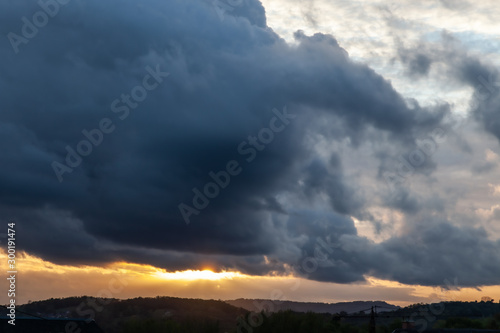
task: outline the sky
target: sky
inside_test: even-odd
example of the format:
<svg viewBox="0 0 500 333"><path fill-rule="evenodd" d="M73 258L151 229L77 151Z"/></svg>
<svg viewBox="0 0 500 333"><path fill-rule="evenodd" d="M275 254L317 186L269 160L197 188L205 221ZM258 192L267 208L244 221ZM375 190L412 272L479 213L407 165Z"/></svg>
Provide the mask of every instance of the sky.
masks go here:
<svg viewBox="0 0 500 333"><path fill-rule="evenodd" d="M398 305L445 300L478 300L485 296L500 300L500 182L498 178L500 159L500 86L498 49L500 45L500 5L492 0L475 3L463 0L386 1L286 0L160 0L132 1L65 0L7 1L0 3L0 137L0 212L1 270L7 271L7 223L15 222L18 279L16 301L83 295L123 298L160 295L212 299L263 298L327 302L359 300L384 300ZM7 303L6 293L0 292L0 303Z"/></svg>

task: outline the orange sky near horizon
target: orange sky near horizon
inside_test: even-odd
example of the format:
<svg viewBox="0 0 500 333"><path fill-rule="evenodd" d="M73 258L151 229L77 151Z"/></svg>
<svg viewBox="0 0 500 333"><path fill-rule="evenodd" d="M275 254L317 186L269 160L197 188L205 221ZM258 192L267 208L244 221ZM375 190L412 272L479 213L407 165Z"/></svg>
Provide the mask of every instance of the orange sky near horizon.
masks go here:
<svg viewBox="0 0 500 333"><path fill-rule="evenodd" d="M408 285L367 276L366 282L353 284L340 284L314 281L292 276L252 276L234 272L223 272L215 273L208 270L198 271L169 272L152 266L121 262L110 264L105 267L57 265L25 253L18 253L17 261L16 302L22 304L30 301L83 295L123 299L139 297L172 296L176 297L226 300L240 298L256 298L329 303L360 300L364 301L381 300L401 306L417 303L429 303L443 301L473 301L485 296L491 297L497 302L500 298L500 286L489 286L478 288L466 288L444 291L439 288L414 285ZM0 269L7 272L7 258L3 251L0 257ZM4 305L7 301L7 292L2 292L0 299L0 303ZM7 281L2 279L2 289L8 291Z"/></svg>

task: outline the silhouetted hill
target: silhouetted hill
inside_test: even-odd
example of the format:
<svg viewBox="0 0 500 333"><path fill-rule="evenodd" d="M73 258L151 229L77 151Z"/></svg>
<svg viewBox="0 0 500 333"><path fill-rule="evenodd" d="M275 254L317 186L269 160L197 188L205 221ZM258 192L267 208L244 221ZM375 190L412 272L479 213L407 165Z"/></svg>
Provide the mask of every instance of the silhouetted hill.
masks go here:
<svg viewBox="0 0 500 333"><path fill-rule="evenodd" d="M492 316L500 313L500 303L496 303L492 301L484 302L485 301L477 302L468 302L450 301L448 302L444 302L429 304L416 304L394 311L394 315L406 316L407 317L414 313L423 313L427 312L439 319L442 318L456 317L471 318L483 318Z"/></svg>
<svg viewBox="0 0 500 333"><path fill-rule="evenodd" d="M247 311L230 305L222 301L178 298L172 297L138 298L123 300L88 297L72 297L61 299L52 299L34 302L20 306L19 310L46 318L74 318L95 319L96 323L107 333L130 332L154 332L165 331L172 332L215 333L231 331L236 327L236 321L239 316L245 315Z"/></svg>
<svg viewBox="0 0 500 333"><path fill-rule="evenodd" d="M396 310L400 308L400 307L381 301L356 301L350 302L328 303L303 302L287 301L275 301L259 299L237 299L226 301L228 304L245 309L249 311L256 311L258 312L262 310L272 312L284 311L289 310L296 312L304 312L327 313L333 314L342 312L351 313L357 313L369 309L373 306L377 306L377 312L383 312Z"/></svg>
<svg viewBox="0 0 500 333"><path fill-rule="evenodd" d="M367 310L373 306L377 306L376 322L377 326L377 333L389 333L400 327L402 319L414 321L418 326L425 322L425 328L469 328L500 329L500 304L492 302L445 302L434 304L415 304L404 308L400 308L382 301L369 302L363 301L335 303L331 304L284 301L280 302L258 299L239 299L227 302L223 301L179 298L171 297L137 298L124 300L88 297L71 297L62 299L52 299L34 302L20 306L17 310L46 318L66 318L93 319L107 333L158 333L162 332L177 333L211 333L236 332L241 322L238 318L245 318L246 322L250 322L249 312L267 310L273 312L264 315L258 326L252 328L254 333L281 332L311 333L330 332L368 333L369 314L360 314L360 311ZM0 309L0 316L5 316L5 309Z"/></svg>

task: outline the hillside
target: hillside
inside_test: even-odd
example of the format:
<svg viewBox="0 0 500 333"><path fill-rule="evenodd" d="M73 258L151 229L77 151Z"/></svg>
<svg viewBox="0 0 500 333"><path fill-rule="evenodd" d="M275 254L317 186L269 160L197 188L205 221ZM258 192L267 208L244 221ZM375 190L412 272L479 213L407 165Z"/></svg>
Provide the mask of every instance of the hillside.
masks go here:
<svg viewBox="0 0 500 333"><path fill-rule="evenodd" d="M391 311L399 309L399 307L382 301L358 301L350 302L328 303L303 302L285 301L274 301L259 299L237 299L226 301L228 304L245 309L249 311L261 311L261 310L273 312L290 310L296 312L304 312L327 313L333 314L342 312L351 313L357 313L369 309L373 306L378 306L377 311L380 312Z"/></svg>
<svg viewBox="0 0 500 333"><path fill-rule="evenodd" d="M454 328L481 328L496 329L500 328L500 303L488 302L445 302L434 304L416 304L402 308L380 301L369 302L365 301L345 302L328 304L285 301L273 303L269 300L255 299L239 299L228 301L189 299L171 297L137 298L124 300L88 297L71 297L62 299L52 299L34 302L20 306L18 310L45 318L70 318L93 319L107 333L155 333L159 332L180 333L212 333L235 332L242 317L248 322L251 316L247 316L250 311L271 310L272 314L264 315L261 327L253 327L253 333L291 331L289 327L296 327L297 332L366 332L370 318L369 311L361 312L377 305L376 323L378 333L388 333L401 326L401 319L409 319L421 326L425 320L425 327Z"/></svg>
<svg viewBox="0 0 500 333"><path fill-rule="evenodd" d="M46 318L77 318L94 319L99 326L107 333L154 331L207 333L215 333L229 331L234 329L238 317L246 314L246 310L232 306L222 301L178 298L172 297L138 298L123 300L88 297L70 297L62 299L52 299L34 302L20 306L19 310Z"/></svg>

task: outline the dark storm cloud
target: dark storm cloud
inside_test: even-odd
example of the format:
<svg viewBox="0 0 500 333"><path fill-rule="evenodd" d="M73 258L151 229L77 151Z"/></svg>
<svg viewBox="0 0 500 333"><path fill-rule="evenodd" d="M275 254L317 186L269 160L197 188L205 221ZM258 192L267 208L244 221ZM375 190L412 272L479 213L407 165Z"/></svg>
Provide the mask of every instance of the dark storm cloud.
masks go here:
<svg viewBox="0 0 500 333"><path fill-rule="evenodd" d="M331 241L343 247L332 258L334 265L311 274L312 279L342 282L360 281L368 273L414 283L441 284L442 274L433 270L445 259L431 257L427 272L410 277L418 269L420 256L433 256L435 233L429 229L411 251L404 248L406 238L394 239L376 246L357 234L351 216L366 216L367 199L356 181L346 178L341 155L320 156L315 147L319 136L326 141L349 141L353 150L366 142L392 142L399 148L414 148L417 137L438 127L450 111L446 104L429 109L404 99L389 82L365 65L354 63L332 36L321 34L310 36L296 32L297 46L289 46L266 25L264 9L259 2L249 0L220 16L210 1L73 1L59 8L59 12L15 53L8 37L0 44L0 94L2 102L0 117L0 193L4 211L19 218L20 249L58 263L102 263L118 260L146 263L173 270L191 268L237 269L254 275L284 270L313 248L318 237L329 235ZM178 207L181 202L191 206L195 190L214 180L208 174L226 170L228 161L236 160L242 171L186 225ZM75 151L82 140L88 140L83 132L100 128L104 118L114 127L71 172L65 172L60 183L53 168L54 160L65 165L69 148ZM40 8L35 2L16 2L12 8L0 4L0 31L22 34L24 15L29 21ZM308 200L311 207L324 198L331 210L320 223L314 213L291 211L286 198L295 196ZM283 127L264 145L260 136L276 116L275 107L282 116L274 125ZM410 196L390 204L412 214L418 210L419 203ZM439 247L453 260L460 260L447 233L440 238ZM144 99L126 102L125 97L153 85ZM489 257L494 245L486 240L473 248ZM469 241L461 230L448 227L460 244ZM417 60L415 71L425 71L426 64ZM403 272L404 260L412 260L409 272ZM491 275L485 274L478 282L492 282ZM375 250L381 256L369 260ZM261 144L252 146L255 136ZM474 283L471 276L464 283Z"/></svg>
<svg viewBox="0 0 500 333"><path fill-rule="evenodd" d="M355 214L363 205L363 199L359 196L359 192L357 193L346 184L343 175L341 162L339 155L333 155L329 162L329 165L325 165L322 161L314 160L309 164L303 172L305 177L304 182L304 191L309 198L313 197L318 194L326 193L330 199L330 202L334 210L342 214Z"/></svg>
<svg viewBox="0 0 500 333"><path fill-rule="evenodd" d="M445 221L439 221L432 217L427 217L425 222L416 220L413 227L403 237L393 238L374 247L371 258L373 265L374 274L382 278L387 278L409 284L438 285L445 285L446 280L451 281L457 278L461 286L493 285L499 283L500 263L497 254L500 249L500 241L490 241L486 232L482 229L464 228L458 228Z"/></svg>
<svg viewBox="0 0 500 333"><path fill-rule="evenodd" d="M344 229L342 233L329 233L323 229L323 244L317 240L308 242L305 247L306 253L298 263L296 271L305 276L320 281L333 281L346 283L362 280L365 273L383 279L398 281L402 283L435 286L445 286L447 282L457 280L458 286L494 285L499 283L500 260L496 254L500 249L500 241L490 241L484 229L464 228L455 227L448 221L427 215L410 218L408 227L401 235L377 244Z"/></svg>
<svg viewBox="0 0 500 333"><path fill-rule="evenodd" d="M397 209L406 213L411 214L418 212L421 208L421 204L420 204L418 199L414 197L408 189L402 187L396 189L392 192L388 193L384 199L387 206L393 208Z"/></svg>

